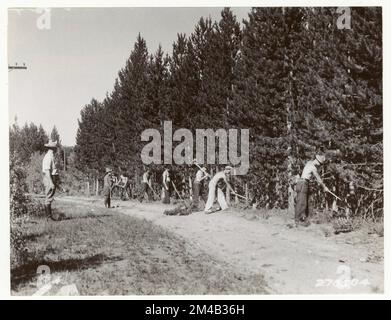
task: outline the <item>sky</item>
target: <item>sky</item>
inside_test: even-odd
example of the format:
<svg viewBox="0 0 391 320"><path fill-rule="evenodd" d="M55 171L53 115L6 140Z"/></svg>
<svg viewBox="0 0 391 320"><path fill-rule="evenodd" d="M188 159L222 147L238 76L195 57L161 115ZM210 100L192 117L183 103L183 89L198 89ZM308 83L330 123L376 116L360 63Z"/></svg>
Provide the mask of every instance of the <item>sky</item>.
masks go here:
<svg viewBox="0 0 391 320"><path fill-rule="evenodd" d="M78 119L82 108L94 98L102 101L107 92L112 91L115 78L129 56L139 33L146 41L149 52L154 53L160 43L165 53L171 54L173 42L177 39L177 33L192 33L201 16L219 20L222 8L200 7L196 8L76 8L66 9L58 8L45 12L34 9L8 9L8 65L26 64L28 70L13 70L9 72L9 123L13 124L16 116L19 126L32 122L42 125L49 134L55 124L59 132L63 145L74 145L78 126ZM250 8L231 8L239 22L247 18Z"/></svg>

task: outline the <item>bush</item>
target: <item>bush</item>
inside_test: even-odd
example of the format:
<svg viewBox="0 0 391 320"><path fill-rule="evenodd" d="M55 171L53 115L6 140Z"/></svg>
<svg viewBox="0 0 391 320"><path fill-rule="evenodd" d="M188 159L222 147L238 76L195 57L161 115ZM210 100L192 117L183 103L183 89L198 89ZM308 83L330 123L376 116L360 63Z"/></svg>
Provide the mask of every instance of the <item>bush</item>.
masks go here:
<svg viewBox="0 0 391 320"><path fill-rule="evenodd" d="M25 194L27 187L25 181L26 177L26 173L23 168L21 163L15 154L12 154L10 158L10 209L11 217L16 217L21 216L27 213L27 206L28 198Z"/></svg>
<svg viewBox="0 0 391 320"><path fill-rule="evenodd" d="M29 192L32 193L38 194L43 192L44 190L42 174L42 163L44 156L45 155L38 152L34 152L31 156L30 162L28 164L26 168L26 183L28 187Z"/></svg>
<svg viewBox="0 0 391 320"><path fill-rule="evenodd" d="M71 167L67 167L69 168L65 171L60 172L59 183L59 192L65 192L66 194L73 195L78 195L85 194L85 182L86 180L84 174L80 171L75 168Z"/></svg>
<svg viewBox="0 0 391 320"><path fill-rule="evenodd" d="M16 155L12 154L10 158L10 228L11 238L10 236L11 254L11 267L21 264L24 258L24 247L23 233L21 229L22 220L25 219L28 211L28 206L30 199L25 195L26 187L25 180L26 174L21 163Z"/></svg>

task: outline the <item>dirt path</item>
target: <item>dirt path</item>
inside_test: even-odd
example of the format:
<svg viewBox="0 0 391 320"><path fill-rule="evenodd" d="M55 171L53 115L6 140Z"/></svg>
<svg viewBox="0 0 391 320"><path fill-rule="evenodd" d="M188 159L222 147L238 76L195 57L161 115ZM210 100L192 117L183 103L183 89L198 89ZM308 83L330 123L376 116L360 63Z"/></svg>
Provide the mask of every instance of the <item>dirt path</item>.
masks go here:
<svg viewBox="0 0 391 320"><path fill-rule="evenodd" d="M164 206L160 203L141 204L131 201L114 201L114 205L119 205L114 210L129 215L149 220L181 236L194 245L217 258L227 262L242 272L260 273L264 275L271 292L277 294L305 294L316 293L320 294L345 293L380 293L384 291L383 280L383 238L376 235L361 231L345 234L325 236L325 226L313 225L307 228L291 228L287 225L292 221L280 217L260 218L256 214L249 212L239 212L231 210L207 215L202 212L194 213L188 216L167 216L162 214L164 210L174 206ZM57 200L87 203L101 206L101 200L86 198L64 197Z"/></svg>

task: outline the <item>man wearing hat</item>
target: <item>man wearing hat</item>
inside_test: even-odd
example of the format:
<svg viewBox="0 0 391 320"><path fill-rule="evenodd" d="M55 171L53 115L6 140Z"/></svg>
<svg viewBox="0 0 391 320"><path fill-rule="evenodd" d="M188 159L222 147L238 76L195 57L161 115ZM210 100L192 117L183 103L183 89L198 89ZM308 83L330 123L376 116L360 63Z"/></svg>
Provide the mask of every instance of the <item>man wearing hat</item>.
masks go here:
<svg viewBox="0 0 391 320"><path fill-rule="evenodd" d="M44 145L48 150L45 155L42 162L43 181L45 189L45 211L47 216L54 220L60 219L58 213L52 213L51 204L53 202L54 196L56 190L56 186L54 182L54 176L58 174L55 162L55 154L57 151L57 141L50 141Z"/></svg>
<svg viewBox="0 0 391 320"><path fill-rule="evenodd" d="M231 173L232 167L226 166L224 170L217 173L214 176L210 181L208 187L209 187L208 198L205 206L204 213L211 213L213 212L212 208L215 200L216 193L217 191L217 200L220 206L220 210L226 210L228 207L223 190L227 187L233 190L228 181Z"/></svg>
<svg viewBox="0 0 391 320"><path fill-rule="evenodd" d="M110 168L106 168L105 172L104 181L103 193L104 197L104 203L105 207L110 208L111 208L111 191L113 186L112 173L112 169Z"/></svg>
<svg viewBox="0 0 391 320"><path fill-rule="evenodd" d="M324 164L325 160L325 156L321 155L316 155L314 160L308 161L305 166L302 173L301 177L297 183L296 188L297 196L296 194L295 215L295 220L296 224L305 226L309 225L308 219L309 213L309 196L310 198L309 182L312 176L314 176L319 184L320 184L326 193L328 189L323 182L318 172L317 168Z"/></svg>

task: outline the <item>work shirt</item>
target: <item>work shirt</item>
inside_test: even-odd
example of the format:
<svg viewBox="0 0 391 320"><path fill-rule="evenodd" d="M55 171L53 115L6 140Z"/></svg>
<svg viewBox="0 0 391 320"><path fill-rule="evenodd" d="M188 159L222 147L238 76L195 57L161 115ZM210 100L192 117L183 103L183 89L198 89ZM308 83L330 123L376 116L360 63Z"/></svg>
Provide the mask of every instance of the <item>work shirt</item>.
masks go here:
<svg viewBox="0 0 391 320"><path fill-rule="evenodd" d="M199 182L198 183L202 181L202 178L206 175L204 171L200 169L199 169L196 174L195 181L195 182Z"/></svg>
<svg viewBox="0 0 391 320"><path fill-rule="evenodd" d="M226 175L224 171L219 171L221 172L216 173L214 177L211 180L209 184L210 187L214 187L217 185L220 189L223 188L226 183L227 183L227 179Z"/></svg>
<svg viewBox="0 0 391 320"><path fill-rule="evenodd" d="M107 173L104 177L104 188L109 188L109 190L112 186L113 185L112 176L110 173Z"/></svg>
<svg viewBox="0 0 391 320"><path fill-rule="evenodd" d="M57 170L54 159L54 154L52 150L48 150L48 151L45 155L42 162L42 170L45 174L48 170L51 175L57 174Z"/></svg>
<svg viewBox="0 0 391 320"><path fill-rule="evenodd" d="M148 184L149 183L149 179L148 178L149 175L146 171L143 175L142 183L143 181L143 183L147 183Z"/></svg>
<svg viewBox="0 0 391 320"><path fill-rule="evenodd" d="M120 178L120 180L121 184L125 186L127 184L128 178L125 176L121 175Z"/></svg>
<svg viewBox="0 0 391 320"><path fill-rule="evenodd" d="M166 169L163 173L162 179L163 183L167 183L170 182L169 171L167 170Z"/></svg>
<svg viewBox="0 0 391 320"><path fill-rule="evenodd" d="M310 180L310 179L313 175L319 183L322 184L323 184L323 182L318 172L316 167L313 162L314 161L308 161L305 166L302 173L301 178L306 180Z"/></svg>

